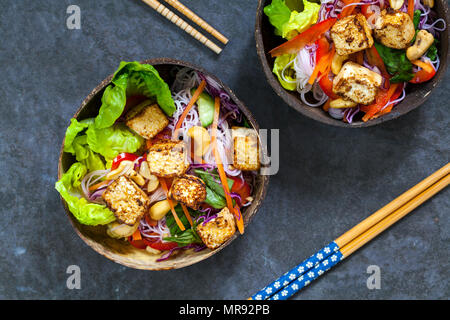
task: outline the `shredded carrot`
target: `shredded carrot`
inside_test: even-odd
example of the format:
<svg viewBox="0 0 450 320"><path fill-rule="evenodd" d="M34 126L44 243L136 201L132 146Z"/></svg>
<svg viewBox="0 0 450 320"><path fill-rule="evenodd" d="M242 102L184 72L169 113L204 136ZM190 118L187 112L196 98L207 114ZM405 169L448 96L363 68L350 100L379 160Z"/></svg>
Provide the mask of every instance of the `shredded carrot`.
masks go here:
<svg viewBox="0 0 450 320"><path fill-rule="evenodd" d="M133 232L132 239L133 241L142 240L142 237L140 232L138 228L134 233Z"/></svg>
<svg viewBox="0 0 450 320"><path fill-rule="evenodd" d="M176 213L174 206L171 200L167 198L167 200L171 209L171 211L178 226L181 230L182 231L186 230L183 224ZM167 197L168 193L168 189L167 184L164 178L159 178L159 181Z"/></svg>
<svg viewBox="0 0 450 320"><path fill-rule="evenodd" d="M192 219L188 210L184 204L181 204L182 209L192 228L193 224Z"/></svg>
<svg viewBox="0 0 450 320"><path fill-rule="evenodd" d="M244 232L244 227L243 218L237 208L233 206L232 200L230 194L230 190L228 184L228 182L220 156L217 149L216 140L218 121L220 109L220 100L217 96L215 99L215 106L214 119L212 125L211 143L213 150L219 175L224 191L228 209L234 214L237 226L240 233L243 234Z"/></svg>
<svg viewBox="0 0 450 320"><path fill-rule="evenodd" d="M200 157L199 159L199 157L195 155L193 151L191 151L191 157L195 164L204 164L204 160Z"/></svg>
<svg viewBox="0 0 450 320"><path fill-rule="evenodd" d="M320 73L321 74L328 74L329 70L331 67L332 60L335 52L334 46L328 53L321 57L319 61L317 62L312 74L307 82L312 85Z"/></svg>
<svg viewBox="0 0 450 320"><path fill-rule="evenodd" d="M328 99L325 104L324 104L322 108L323 108L324 111L328 112L328 111L330 107L330 105L331 99Z"/></svg>
<svg viewBox="0 0 450 320"><path fill-rule="evenodd" d="M173 132L173 139L176 135L178 130L181 126L186 116L198 99L200 95L203 91L206 85L206 81L202 80L199 86L194 93L192 97L181 116L180 116Z"/></svg>
<svg viewBox="0 0 450 320"><path fill-rule="evenodd" d="M413 21L414 15L414 7L415 1L413 0L408 0L407 9L408 14Z"/></svg>
<svg viewBox="0 0 450 320"><path fill-rule="evenodd" d="M93 191L108 184L110 181L111 180L107 180L100 182L89 187L89 191Z"/></svg>

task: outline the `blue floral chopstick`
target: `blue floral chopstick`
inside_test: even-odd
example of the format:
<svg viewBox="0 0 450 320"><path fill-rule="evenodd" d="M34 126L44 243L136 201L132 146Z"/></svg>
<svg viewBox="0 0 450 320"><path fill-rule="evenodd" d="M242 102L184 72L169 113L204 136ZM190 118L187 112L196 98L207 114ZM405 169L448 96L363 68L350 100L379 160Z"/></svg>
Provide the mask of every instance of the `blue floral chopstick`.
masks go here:
<svg viewBox="0 0 450 320"><path fill-rule="evenodd" d="M283 298L289 294L291 290L288 289L291 283L295 283L294 288L298 287L296 290L310 283L307 283L308 273L316 275L320 270L319 269L315 272L311 271L313 268L320 267L323 261L327 261L325 268L329 263L326 259L333 254L342 256L339 250L339 246L333 241L301 263L296 266L279 278L256 293L250 298L253 300L264 300L271 297L280 296L275 294L282 289L283 294L281 295ZM298 281L301 277L302 281ZM322 271L319 275L323 273L323 269ZM331 264L328 268L332 266Z"/></svg>
<svg viewBox="0 0 450 320"><path fill-rule="evenodd" d="M312 269L297 278L293 282L286 286L279 292L269 298L268 300L286 300L292 296L300 290L308 285L313 281L344 259L344 255L338 250L319 263Z"/></svg>

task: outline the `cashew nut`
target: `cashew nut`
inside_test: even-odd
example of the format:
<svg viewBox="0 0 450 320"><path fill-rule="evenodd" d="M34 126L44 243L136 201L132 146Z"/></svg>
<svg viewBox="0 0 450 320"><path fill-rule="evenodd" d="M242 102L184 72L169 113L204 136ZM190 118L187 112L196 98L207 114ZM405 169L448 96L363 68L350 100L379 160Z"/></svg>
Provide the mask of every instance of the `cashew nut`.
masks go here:
<svg viewBox="0 0 450 320"><path fill-rule="evenodd" d="M145 183L145 179L139 174L134 171L135 170L129 170L127 174L132 180L140 186L142 187Z"/></svg>
<svg viewBox="0 0 450 320"><path fill-rule="evenodd" d="M124 160L119 164L118 168L108 173L105 177L106 180L113 180L124 174L126 174L131 168L132 170L133 163L132 161Z"/></svg>
<svg viewBox="0 0 450 320"><path fill-rule="evenodd" d="M187 135L193 140L194 144L194 155L199 157L203 156L206 152L211 142L211 138L208 132L204 127L199 126L195 126L193 127L192 127L188 130Z"/></svg>
<svg viewBox="0 0 450 320"><path fill-rule="evenodd" d="M135 225L131 226L125 224L121 224L115 221L107 225L107 231L106 231L109 236L113 238L122 238L131 236L137 229L139 225L138 221Z"/></svg>
<svg viewBox="0 0 450 320"><path fill-rule="evenodd" d="M413 45L408 48L406 52L407 58L411 61L413 61L419 59L428 49L433 43L434 42L434 38L432 34L425 30L420 30L417 34L416 39Z"/></svg>
<svg viewBox="0 0 450 320"><path fill-rule="evenodd" d="M430 7L431 8L435 7L434 6L434 0L423 0L423 4Z"/></svg>
<svg viewBox="0 0 450 320"><path fill-rule="evenodd" d="M333 57L332 61L331 70L333 73L333 74L337 75L341 69L344 61L348 59L350 57L347 55L339 55L336 53Z"/></svg>
<svg viewBox="0 0 450 320"><path fill-rule="evenodd" d="M151 174L150 171L148 163L144 160L141 164L139 174L145 178L145 179L149 180L147 186L147 192L152 192L158 188L159 184L159 180L156 176Z"/></svg>
<svg viewBox="0 0 450 320"><path fill-rule="evenodd" d="M150 209L149 214L152 220L157 220L157 221L163 218L171 209L168 200L161 200L163 201L156 202Z"/></svg>
<svg viewBox="0 0 450 320"><path fill-rule="evenodd" d="M157 176L153 175L150 176L147 186L147 192L149 192L149 193L154 191L158 188L159 184L159 180Z"/></svg>
<svg viewBox="0 0 450 320"><path fill-rule="evenodd" d="M146 249L146 251L152 254L155 254L156 255L161 253L161 251L150 247L151 246L147 246Z"/></svg>
<svg viewBox="0 0 450 320"><path fill-rule="evenodd" d="M350 100L345 100L341 98L337 98L339 99L332 100L330 103L330 108L349 108L354 107L358 104Z"/></svg>
<svg viewBox="0 0 450 320"><path fill-rule="evenodd" d="M148 179L150 179L152 175L150 171L148 163L145 161L143 161L140 166L139 173L141 175L145 178Z"/></svg>
<svg viewBox="0 0 450 320"><path fill-rule="evenodd" d="M392 9L397 10L398 10L403 6L404 2L404 0L389 0L389 3Z"/></svg>

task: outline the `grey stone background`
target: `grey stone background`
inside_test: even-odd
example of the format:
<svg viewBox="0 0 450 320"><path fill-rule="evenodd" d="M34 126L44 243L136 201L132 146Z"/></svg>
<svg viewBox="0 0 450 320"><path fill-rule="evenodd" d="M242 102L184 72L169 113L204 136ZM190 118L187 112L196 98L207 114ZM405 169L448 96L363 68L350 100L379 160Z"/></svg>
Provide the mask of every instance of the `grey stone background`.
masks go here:
<svg viewBox="0 0 450 320"><path fill-rule="evenodd" d="M282 102L266 82L256 54L254 36L256 1L204 1L182 0L187 5L232 40L218 57L138 0L68 1L1 0L0 17L0 91L2 115L0 119L0 237L2 244L0 255L0 299L241 299L247 297L449 161L449 74L424 105L404 117L375 127L353 130L326 126L301 116ZM181 270L149 272L130 269L110 261L90 249L73 231L54 188L59 148L70 119L86 95L103 79L114 71L121 60L141 60L155 57L170 57L186 60L202 66L222 79L252 111L262 128L281 128L281 169L271 180L266 200L244 235L212 258ZM449 288L450 190L445 190L296 296L295 299L449 299ZM66 289L66 268L73 263L81 267L82 290ZM66 25L66 9L71 3L81 7L81 30L67 30ZM366 268L373 264L381 267L381 290L368 290Z"/></svg>

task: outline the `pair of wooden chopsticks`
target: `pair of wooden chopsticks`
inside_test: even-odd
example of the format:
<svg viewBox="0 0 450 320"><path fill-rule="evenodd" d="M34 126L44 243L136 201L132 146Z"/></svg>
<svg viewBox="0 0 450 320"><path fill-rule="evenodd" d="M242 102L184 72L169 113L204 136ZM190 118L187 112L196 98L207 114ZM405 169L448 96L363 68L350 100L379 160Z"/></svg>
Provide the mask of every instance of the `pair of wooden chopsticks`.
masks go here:
<svg viewBox="0 0 450 320"><path fill-rule="evenodd" d="M307 259L273 282L252 296L249 300L283 300L287 299L306 286L311 282L330 269L340 261L346 258L410 212L450 184L450 163L449 163L427 178L380 209Z"/></svg>
<svg viewBox="0 0 450 320"><path fill-rule="evenodd" d="M222 49L203 35L203 34L198 31L158 1L156 0L141 0L154 9L163 16L200 42L219 55ZM183 14L210 34L224 44L228 44L228 39L189 9L177 0L163 0Z"/></svg>

